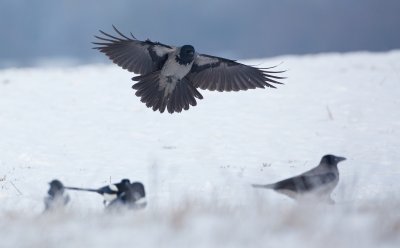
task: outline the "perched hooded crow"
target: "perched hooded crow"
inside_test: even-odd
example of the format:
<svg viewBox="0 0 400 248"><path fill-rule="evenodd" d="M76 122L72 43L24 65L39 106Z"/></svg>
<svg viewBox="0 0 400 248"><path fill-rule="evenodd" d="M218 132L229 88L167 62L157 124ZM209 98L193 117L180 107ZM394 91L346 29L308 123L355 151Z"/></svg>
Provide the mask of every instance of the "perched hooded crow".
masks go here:
<svg viewBox="0 0 400 248"><path fill-rule="evenodd" d="M294 199L300 200L312 198L325 201L332 204L334 203L330 195L337 185L339 180L339 173L337 164L346 158L332 155L324 155L322 158L318 166L297 176L286 179L272 184L262 185L254 184L252 187L273 189L278 192L286 195Z"/></svg>
<svg viewBox="0 0 400 248"><path fill-rule="evenodd" d="M282 84L276 80L285 78L274 75L283 71L269 71L274 67L264 68L258 68L242 64L232 60L204 54L197 53L192 45L186 45L179 47L171 46L149 40L143 41L137 40L132 34L129 38L113 27L119 37L108 34L100 30L104 37L94 36L100 41L92 43L98 46L94 48L106 54L114 63L131 72L142 75L131 78L135 81L139 81L131 87L136 90L136 94L146 106L162 113L166 110L170 113L179 112L189 109L190 105L197 106L196 98L204 99L196 88L221 91L235 91L268 87L275 88L274 84Z"/></svg>
<svg viewBox="0 0 400 248"><path fill-rule="evenodd" d="M67 205L70 199L68 195L65 191L65 189L62 183L58 180L53 180L48 184L50 185L50 189L48 190L48 194L45 198L44 200L45 206L45 211L53 210L64 207L66 205Z"/></svg>

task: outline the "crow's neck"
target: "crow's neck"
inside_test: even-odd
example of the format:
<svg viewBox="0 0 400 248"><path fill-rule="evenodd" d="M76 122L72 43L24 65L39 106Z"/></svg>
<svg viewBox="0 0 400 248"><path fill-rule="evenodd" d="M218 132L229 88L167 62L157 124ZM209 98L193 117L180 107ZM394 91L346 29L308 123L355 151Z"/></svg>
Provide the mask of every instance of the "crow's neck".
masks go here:
<svg viewBox="0 0 400 248"><path fill-rule="evenodd" d="M193 60L193 58L188 58L182 57L182 58L177 55L175 57L176 62L177 62L181 65L186 65L190 64Z"/></svg>

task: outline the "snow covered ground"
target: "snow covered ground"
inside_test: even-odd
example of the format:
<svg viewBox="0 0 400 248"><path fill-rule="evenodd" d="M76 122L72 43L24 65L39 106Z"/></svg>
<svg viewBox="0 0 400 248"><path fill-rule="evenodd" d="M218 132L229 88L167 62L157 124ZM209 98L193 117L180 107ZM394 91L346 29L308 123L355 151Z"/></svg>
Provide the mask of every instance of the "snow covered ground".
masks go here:
<svg viewBox="0 0 400 248"><path fill-rule="evenodd" d="M305 56L289 56L244 62L266 66L282 63L278 68L287 70L285 84L276 89L254 90L236 93L202 92L204 100L198 101L198 106L180 114L160 114L145 107L131 88L133 75L114 65L91 65L75 67L49 67L0 70L0 247L106 247L122 245L143 247L400 247L400 50L383 53L326 54ZM271 191L250 188L250 183L269 183L300 173L316 165L322 156L328 153L344 156L349 159L339 165L341 179L333 195L337 205L300 205L283 196ZM48 188L47 182L55 178L70 186L97 187L126 178L143 182L146 186L148 206L144 211L109 214L104 212L101 197L92 193L71 192L71 205L63 212L43 215L43 200Z"/></svg>

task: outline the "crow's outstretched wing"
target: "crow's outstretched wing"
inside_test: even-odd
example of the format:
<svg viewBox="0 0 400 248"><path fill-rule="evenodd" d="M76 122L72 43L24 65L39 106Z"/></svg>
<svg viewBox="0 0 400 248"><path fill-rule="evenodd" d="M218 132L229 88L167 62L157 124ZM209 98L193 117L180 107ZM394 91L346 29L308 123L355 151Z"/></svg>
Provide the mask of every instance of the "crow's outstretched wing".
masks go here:
<svg viewBox="0 0 400 248"><path fill-rule="evenodd" d="M274 67L266 68L258 68L242 64L232 60L203 54L198 54L195 59L191 70L187 77L193 84L193 86L203 89L223 91L235 91L259 88L271 87L274 88L273 84L283 84L276 80L285 78L273 74L284 72L282 71L269 71Z"/></svg>
<svg viewBox="0 0 400 248"><path fill-rule="evenodd" d="M173 51L177 48L157 42L153 42L149 40L143 41L137 40L131 33L131 37L128 37L123 34L113 26L114 29L118 36L114 36L99 30L103 37L95 36L98 40L97 42L93 42L93 44L98 45L93 49L97 49L107 55L114 63L131 72L138 74L146 74L160 69L166 60L169 52Z"/></svg>

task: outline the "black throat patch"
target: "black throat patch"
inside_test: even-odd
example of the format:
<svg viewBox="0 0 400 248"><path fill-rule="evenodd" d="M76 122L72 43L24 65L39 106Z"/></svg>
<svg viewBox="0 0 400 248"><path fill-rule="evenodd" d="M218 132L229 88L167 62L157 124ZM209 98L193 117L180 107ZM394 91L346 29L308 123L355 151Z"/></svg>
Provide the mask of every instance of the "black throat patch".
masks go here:
<svg viewBox="0 0 400 248"><path fill-rule="evenodd" d="M190 64L193 60L193 58L181 58L177 55L176 54L175 59L180 65L186 65Z"/></svg>

